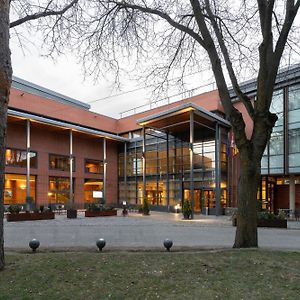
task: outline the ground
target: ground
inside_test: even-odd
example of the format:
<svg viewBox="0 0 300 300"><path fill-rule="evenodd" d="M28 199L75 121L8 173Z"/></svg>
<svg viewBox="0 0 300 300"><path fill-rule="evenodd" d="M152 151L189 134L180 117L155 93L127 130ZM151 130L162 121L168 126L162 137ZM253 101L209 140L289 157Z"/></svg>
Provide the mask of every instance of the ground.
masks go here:
<svg viewBox="0 0 300 300"><path fill-rule="evenodd" d="M108 249L161 249L163 240L169 238L173 240L175 249L190 248L228 248L233 246L236 227L232 226L230 218L226 216L222 216L218 217L197 215L195 220L191 221L182 220L182 214L176 214L152 212L150 216L144 216L130 212L128 217L123 217L119 215L118 217L84 218L84 214L80 212L78 219L67 219L65 215L56 215L56 220L20 222L4 222L5 236L5 245L6 249L27 248L29 240L36 238L40 240L41 244L41 248L87 248L94 249L96 240L103 237L106 240ZM281 249L300 250L300 222L288 222L289 229L279 229L259 228L258 232L259 246L264 248Z"/></svg>
<svg viewBox="0 0 300 300"><path fill-rule="evenodd" d="M275 229L259 228L258 233L260 249L236 250L231 249L234 239L235 230L229 217L197 216L195 220L185 222L180 214L172 214L153 212L148 217L132 213L125 217L84 218L82 211L77 219L67 219L65 214L57 215L55 220L4 223L6 258L6 270L0 273L0 300L21 299L142 299L272 299L299 299L300 289L300 222L288 222L288 229ZM40 239L41 245L36 254L29 250L28 243L33 238ZM162 241L166 238L173 239L174 245L170 253L164 250ZM97 252L96 240L100 238L104 238L107 244L103 252Z"/></svg>
<svg viewBox="0 0 300 300"><path fill-rule="evenodd" d="M7 267L0 277L0 299L75 299L206 299L273 299L299 299L300 291L300 261L298 252L285 252L266 250L220 250L206 251L164 252L119 252L105 251L101 253L96 251L80 252L45 252L39 251L35 254L27 252L10 252L6 254Z"/></svg>

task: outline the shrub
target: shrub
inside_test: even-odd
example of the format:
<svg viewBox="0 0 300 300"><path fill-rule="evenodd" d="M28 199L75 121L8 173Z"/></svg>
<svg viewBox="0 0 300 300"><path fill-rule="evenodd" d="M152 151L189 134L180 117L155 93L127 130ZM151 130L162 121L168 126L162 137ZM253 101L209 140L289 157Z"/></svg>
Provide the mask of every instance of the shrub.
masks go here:
<svg viewBox="0 0 300 300"><path fill-rule="evenodd" d="M145 215L149 215L150 213L150 206L148 201L146 197L145 196L142 206L142 213Z"/></svg>
<svg viewBox="0 0 300 300"><path fill-rule="evenodd" d="M183 215L185 219L189 219L191 217L192 213L192 207L190 201L186 200L184 200L182 210Z"/></svg>
<svg viewBox="0 0 300 300"><path fill-rule="evenodd" d="M7 209L8 212L12 214L17 214L21 211L21 207L18 205L10 205Z"/></svg>
<svg viewBox="0 0 300 300"><path fill-rule="evenodd" d="M285 219L285 215L281 213L280 213L277 215L272 212L266 211L262 211L257 213L257 217L258 219L271 220L280 220Z"/></svg>

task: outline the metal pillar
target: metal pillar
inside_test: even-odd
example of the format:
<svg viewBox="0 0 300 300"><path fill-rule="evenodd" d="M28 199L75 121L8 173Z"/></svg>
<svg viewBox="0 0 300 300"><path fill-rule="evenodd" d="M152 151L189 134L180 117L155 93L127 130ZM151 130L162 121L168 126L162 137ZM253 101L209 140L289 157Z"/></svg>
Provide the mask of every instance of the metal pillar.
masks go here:
<svg viewBox="0 0 300 300"><path fill-rule="evenodd" d="M70 209L73 205L73 135L72 130L70 130L69 135L69 153L70 171L70 184L69 197L69 201Z"/></svg>
<svg viewBox="0 0 300 300"><path fill-rule="evenodd" d="M169 210L169 206L170 190L169 173L169 134L167 131L166 136L166 166L167 170L166 175L166 190L167 206L168 212Z"/></svg>
<svg viewBox="0 0 300 300"><path fill-rule="evenodd" d="M190 199L192 210L191 218L193 219L194 217L194 155L193 151L194 137L194 114L192 110L190 113L190 141L189 145L190 159Z"/></svg>
<svg viewBox="0 0 300 300"><path fill-rule="evenodd" d="M290 215L289 213L290 218L292 218L294 214L295 210L295 175L290 175L289 178L289 205Z"/></svg>
<svg viewBox="0 0 300 300"><path fill-rule="evenodd" d="M145 128L143 125L142 133L143 137L142 146L142 158L143 176L143 202L146 196L146 137Z"/></svg>
<svg viewBox="0 0 300 300"><path fill-rule="evenodd" d="M124 197L125 199L123 200L127 201L128 200L127 197L127 144L125 141L124 146Z"/></svg>
<svg viewBox="0 0 300 300"><path fill-rule="evenodd" d="M106 202L106 190L107 172L107 150L106 139L104 136L103 141L103 203L105 206Z"/></svg>
<svg viewBox="0 0 300 300"><path fill-rule="evenodd" d="M31 210L30 191L30 145L30 121L28 118L26 121L26 157L27 161L26 170L26 211L30 211Z"/></svg>
<svg viewBox="0 0 300 300"><path fill-rule="evenodd" d="M221 191L220 182L221 184L221 172L220 153L221 135L221 131L218 123L216 123L215 140L215 184L216 182L215 189L215 204L216 216L220 215L221 211L220 205Z"/></svg>

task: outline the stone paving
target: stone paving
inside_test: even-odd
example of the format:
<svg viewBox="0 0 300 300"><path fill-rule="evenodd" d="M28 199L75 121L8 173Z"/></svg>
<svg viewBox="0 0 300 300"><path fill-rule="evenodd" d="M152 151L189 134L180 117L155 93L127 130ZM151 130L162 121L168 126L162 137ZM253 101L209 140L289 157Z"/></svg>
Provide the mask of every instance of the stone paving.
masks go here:
<svg viewBox="0 0 300 300"><path fill-rule="evenodd" d="M182 220L182 215L169 213L151 212L151 216L144 216L130 212L128 217L122 217L119 210L117 217L85 218L83 212L80 212L77 219L67 219L65 214L57 215L54 220L17 222L10 222L4 221L4 227L5 247L8 249L20 249L27 248L29 240L33 238L39 239L41 243L41 247L48 248L95 248L96 239L103 238L107 241L106 249L150 249L162 247L162 241L166 238L172 239L174 243L174 248L223 248L232 247L235 234L235 227L232 226L230 218L226 216L219 216L221 217L197 215L194 220ZM259 228L258 232L259 246L264 248L285 249L300 251L300 222L288 222L288 229L281 229Z"/></svg>

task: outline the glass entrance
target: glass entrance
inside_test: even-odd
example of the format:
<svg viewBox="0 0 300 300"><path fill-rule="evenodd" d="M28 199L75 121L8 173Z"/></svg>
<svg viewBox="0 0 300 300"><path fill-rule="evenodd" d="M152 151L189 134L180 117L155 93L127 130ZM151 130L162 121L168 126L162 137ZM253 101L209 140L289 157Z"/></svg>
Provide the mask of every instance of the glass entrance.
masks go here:
<svg viewBox="0 0 300 300"><path fill-rule="evenodd" d="M205 190L202 190L203 207L206 208L215 208L215 191L211 189L212 190L203 189Z"/></svg>
<svg viewBox="0 0 300 300"><path fill-rule="evenodd" d="M194 212L197 213L201 213L201 206L202 208L201 201L201 190L197 189L195 189L194 192ZM188 189L184 189L184 200L190 201L190 190Z"/></svg>

